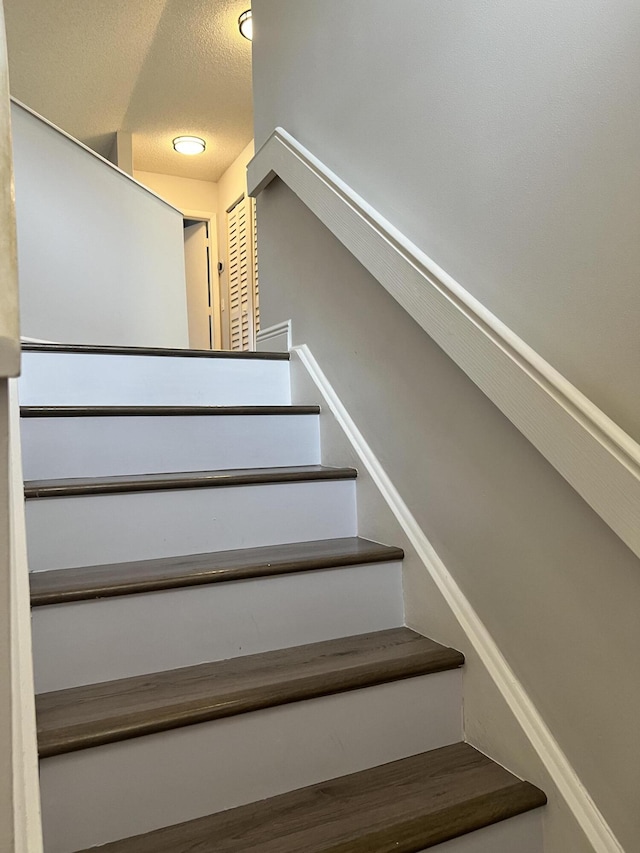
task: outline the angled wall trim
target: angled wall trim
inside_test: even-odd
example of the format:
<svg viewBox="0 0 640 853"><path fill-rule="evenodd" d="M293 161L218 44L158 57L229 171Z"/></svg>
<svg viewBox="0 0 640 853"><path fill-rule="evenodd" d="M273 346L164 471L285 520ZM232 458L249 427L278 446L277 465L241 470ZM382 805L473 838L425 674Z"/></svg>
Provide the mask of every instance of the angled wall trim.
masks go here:
<svg viewBox="0 0 640 853"><path fill-rule="evenodd" d="M441 559L349 413L307 345L294 345L292 351L304 367L348 440L431 577L529 740L592 847L595 853L625 853L621 845L534 704L481 619Z"/></svg>
<svg viewBox="0 0 640 853"><path fill-rule="evenodd" d="M276 176L283 181L530 441L615 532L636 555L640 556L640 446L582 393L338 177L284 130L278 127L255 156L248 169L249 194L257 197Z"/></svg>
<svg viewBox="0 0 640 853"><path fill-rule="evenodd" d="M262 350L288 352L291 348L292 344L291 325L291 320L287 320L269 327L261 329L256 335L257 347L258 351Z"/></svg>

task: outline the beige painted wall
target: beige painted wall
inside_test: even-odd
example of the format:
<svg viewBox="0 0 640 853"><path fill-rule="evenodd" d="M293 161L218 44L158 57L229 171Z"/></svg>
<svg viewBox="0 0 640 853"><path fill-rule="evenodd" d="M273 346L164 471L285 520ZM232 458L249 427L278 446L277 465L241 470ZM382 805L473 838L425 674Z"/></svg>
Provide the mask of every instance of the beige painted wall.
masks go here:
<svg viewBox="0 0 640 853"><path fill-rule="evenodd" d="M640 702L639 664L640 632L637 605L640 600L640 562L529 443L336 240L288 189L276 180L259 199L262 308L264 327L292 317L294 343L307 343L402 496L498 644L593 798L628 850L640 849L640 828L634 803L640 786L640 738L634 712ZM422 566L412 557L408 563L405 584L408 623L443 642L462 647L469 660L464 701L467 737L498 760L541 785L550 796L547 853L581 853L589 848L531 749L524 744L516 726ZM361 515L361 532L374 538L397 536L373 504ZM325 441L326 463L342 463Z"/></svg>
<svg viewBox="0 0 640 853"><path fill-rule="evenodd" d="M20 419L16 380L6 380L7 376L17 376L20 371L20 320L18 311L19 289L18 280L10 97L3 7L0 2L0 354L0 768L0 849L17 853L42 853L36 724L32 658L29 590L24 509L24 483L21 460L19 425Z"/></svg>
<svg viewBox="0 0 640 853"><path fill-rule="evenodd" d="M185 178L143 171L135 170L134 177L141 183L166 200L181 211L204 211L216 214L218 207L218 185L212 182Z"/></svg>
<svg viewBox="0 0 640 853"><path fill-rule="evenodd" d="M223 262L224 268L220 278L220 289L224 303L224 309L222 313L222 326L224 347L229 348L228 290L226 235L226 212L241 196L247 192L246 175L246 169L247 165L254 155L254 142L252 141L245 148L222 176L218 184L218 242L220 258Z"/></svg>
<svg viewBox="0 0 640 853"><path fill-rule="evenodd" d="M634 437L640 439L640 361L638 351L640 229L640 66L636 52L640 31L640 4L628 0L585 0L579 3L514 0L458 0L451 2L364 0L256 0L253 10L257 38L254 42L254 83L256 143L259 147L277 124L288 130Z"/></svg>

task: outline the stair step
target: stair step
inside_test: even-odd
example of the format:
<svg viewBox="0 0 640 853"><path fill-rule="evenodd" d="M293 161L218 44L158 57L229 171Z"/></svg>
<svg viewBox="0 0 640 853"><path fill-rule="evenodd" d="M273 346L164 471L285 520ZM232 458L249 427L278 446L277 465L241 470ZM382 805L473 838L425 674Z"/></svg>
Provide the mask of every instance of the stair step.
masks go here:
<svg viewBox="0 0 640 853"><path fill-rule="evenodd" d="M289 360L289 353L234 351L222 350L218 351L175 348L134 347L99 345L22 342L21 348L23 352L92 354L109 355L174 357L255 360Z"/></svg>
<svg viewBox="0 0 640 853"><path fill-rule="evenodd" d="M542 806L546 803L546 796L531 784L521 781L467 744L459 743L223 812L108 844L98 849L103 853L191 853L196 850L214 850L219 853L367 853L415 853Z"/></svg>
<svg viewBox="0 0 640 853"><path fill-rule="evenodd" d="M462 668L457 668L259 710L43 759L40 763L41 798L47 853L69 853L126 838L250 803L462 741ZM528 845L494 848L489 844L472 852L539 853L541 848Z"/></svg>
<svg viewBox="0 0 640 853"><path fill-rule="evenodd" d="M30 573L31 604L35 607L201 585L381 562L401 561L404 556L402 549L383 545L357 537L349 537L255 548L234 550L98 566Z"/></svg>
<svg viewBox="0 0 640 853"><path fill-rule="evenodd" d="M230 470L242 468L270 468L320 464L319 406L26 406L21 409L21 429L24 478L28 480L83 478L208 470Z"/></svg>
<svg viewBox="0 0 640 853"><path fill-rule="evenodd" d="M358 476L355 468L336 468L316 465L275 468L240 469L133 475L121 475L91 478L71 478L25 481L25 498L30 499L87 495L103 495L135 492L192 489L318 481L329 481L354 479Z"/></svg>
<svg viewBox="0 0 640 853"><path fill-rule="evenodd" d="M247 406L154 406L148 405L130 406L104 405L102 406L21 406L20 413L22 418L58 418L81 417L117 417L221 416L309 415L319 415L320 407L316 405Z"/></svg>
<svg viewBox="0 0 640 853"><path fill-rule="evenodd" d="M31 573L32 592L41 605L32 610L32 636L36 690L41 693L180 668L203 662L210 662L403 626L402 575L402 552L353 538L325 540L131 563L77 570L65 569Z"/></svg>
<svg viewBox="0 0 640 853"><path fill-rule="evenodd" d="M23 369L19 384L20 403L25 406L138 406L142 405L219 406L289 405L291 401L288 354L242 353L181 350L49 345L28 345L23 353Z"/></svg>
<svg viewBox="0 0 640 853"><path fill-rule="evenodd" d="M444 647L404 627L380 632L318 643L115 681L41 694L36 697L39 750L42 758L294 702L457 668L464 663L463 654Z"/></svg>
<svg viewBox="0 0 640 853"><path fill-rule="evenodd" d="M152 490L104 493L57 494L55 498L26 500L26 513L30 571L54 570L180 556L185 554L267 546L295 542L357 536L355 479L311 479L306 475L286 481L291 469L281 468L274 478L252 483L234 483L224 479L228 471L221 471L217 484L235 486L231 488L194 488L173 482L163 489L150 484ZM200 486L214 485L212 481L204 480Z"/></svg>

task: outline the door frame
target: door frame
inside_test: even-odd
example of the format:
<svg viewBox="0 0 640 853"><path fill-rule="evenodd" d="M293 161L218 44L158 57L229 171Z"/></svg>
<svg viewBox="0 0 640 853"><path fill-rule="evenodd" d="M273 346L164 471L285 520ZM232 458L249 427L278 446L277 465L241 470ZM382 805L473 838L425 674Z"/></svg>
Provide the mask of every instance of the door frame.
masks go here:
<svg viewBox="0 0 640 853"><path fill-rule="evenodd" d="M221 310L221 299L218 269L218 257L219 253L217 223L217 214L210 211L199 211L191 209L180 208L183 218L206 222L208 226L209 242L209 251L208 255L209 267L209 278L212 295L212 318L213 350L223 350L223 344ZM213 233L215 241L215 253L211 241Z"/></svg>

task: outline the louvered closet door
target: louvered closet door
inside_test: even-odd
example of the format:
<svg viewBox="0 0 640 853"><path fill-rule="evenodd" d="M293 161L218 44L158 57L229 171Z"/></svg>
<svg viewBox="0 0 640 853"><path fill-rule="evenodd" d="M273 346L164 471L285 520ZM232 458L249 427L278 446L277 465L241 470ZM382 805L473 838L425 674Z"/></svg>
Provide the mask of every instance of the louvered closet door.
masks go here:
<svg viewBox="0 0 640 853"><path fill-rule="evenodd" d="M257 250L256 227L253 199L242 198L227 214L229 302L230 344L231 350L248 350L255 348L255 335L259 327L257 279Z"/></svg>
<svg viewBox="0 0 640 853"><path fill-rule="evenodd" d="M252 231L253 237L253 250L252 254L253 260L253 307L254 333L257 334L260 330L260 309L259 294L257 240L257 225L256 204L255 199L251 199L251 210L253 225Z"/></svg>
<svg viewBox="0 0 640 853"><path fill-rule="evenodd" d="M250 225L250 206L244 197L228 213L228 262L229 290L230 342L232 350L249 350L252 336L251 319L252 257L252 243Z"/></svg>

